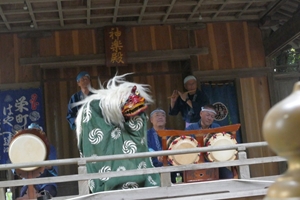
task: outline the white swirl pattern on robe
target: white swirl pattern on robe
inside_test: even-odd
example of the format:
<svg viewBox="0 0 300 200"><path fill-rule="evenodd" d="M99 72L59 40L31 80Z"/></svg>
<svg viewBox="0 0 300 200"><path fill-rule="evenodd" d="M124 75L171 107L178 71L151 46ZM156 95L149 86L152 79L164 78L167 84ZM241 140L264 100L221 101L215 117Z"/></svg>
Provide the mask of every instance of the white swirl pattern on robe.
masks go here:
<svg viewBox="0 0 300 200"><path fill-rule="evenodd" d="M95 184L93 179L89 179L91 180L88 180L88 185L91 191L93 191L94 187L95 189Z"/></svg>
<svg viewBox="0 0 300 200"><path fill-rule="evenodd" d="M89 132L89 138L88 138L92 145L93 144L98 144L102 141L103 137L103 131L102 133L101 129L97 128Z"/></svg>
<svg viewBox="0 0 300 200"><path fill-rule="evenodd" d="M119 166L116 171L126 171L126 168L123 166Z"/></svg>
<svg viewBox="0 0 300 200"><path fill-rule="evenodd" d="M143 169L147 168L147 165L145 161L142 161L140 164L139 162L138 169Z"/></svg>
<svg viewBox="0 0 300 200"><path fill-rule="evenodd" d="M82 122L85 123L86 123L91 119L92 115L92 113L90 109L89 109L85 106L83 110L83 118Z"/></svg>
<svg viewBox="0 0 300 200"><path fill-rule="evenodd" d="M139 185L135 182L128 182L124 184L123 183L122 189L132 189L139 188Z"/></svg>
<svg viewBox="0 0 300 200"><path fill-rule="evenodd" d="M140 116L137 116L130 118L129 122L129 126L133 131L137 131L141 129L143 126L143 120Z"/></svg>
<svg viewBox="0 0 300 200"><path fill-rule="evenodd" d="M110 166L106 166L102 167L99 171L99 173L101 173L110 172L111 170ZM104 178L99 178L100 180L105 181L109 180L111 178L109 177L102 177Z"/></svg>
<svg viewBox="0 0 300 200"><path fill-rule="evenodd" d="M114 139L118 139L121 135L121 129L117 127L117 128L114 129L111 133L111 137Z"/></svg>
<svg viewBox="0 0 300 200"><path fill-rule="evenodd" d="M136 153L137 149L137 147L135 143L131 140L128 140L124 141L124 143L122 149L123 153L128 154L132 154Z"/></svg>
<svg viewBox="0 0 300 200"><path fill-rule="evenodd" d="M157 185L157 182L154 181L152 177L152 176L149 175L147 179L148 179L149 183L152 185Z"/></svg>

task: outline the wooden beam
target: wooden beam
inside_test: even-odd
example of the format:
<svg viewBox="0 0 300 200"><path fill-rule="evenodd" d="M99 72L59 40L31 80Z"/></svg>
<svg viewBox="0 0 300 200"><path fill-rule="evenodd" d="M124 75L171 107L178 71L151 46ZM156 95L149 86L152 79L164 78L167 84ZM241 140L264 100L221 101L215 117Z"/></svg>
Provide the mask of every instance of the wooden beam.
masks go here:
<svg viewBox="0 0 300 200"><path fill-rule="evenodd" d="M178 30L197 30L204 29L206 28L206 24L204 23L196 23L190 24L184 23L186 24L178 24L174 25L175 29Z"/></svg>
<svg viewBox="0 0 300 200"><path fill-rule="evenodd" d="M63 15L62 6L61 0L58 0L57 2L57 6L59 15L60 25L61 26L63 27L64 25Z"/></svg>
<svg viewBox="0 0 300 200"><path fill-rule="evenodd" d="M92 55L65 56L43 57L38 57L20 58L20 65L23 66L39 65L43 68L50 68L73 67L80 66L101 65L105 65L105 54L94 54ZM128 64L137 63L142 63L164 61L187 60L189 60L191 55L203 55L208 54L208 48L205 47L201 48L193 48L185 49L165 50L147 51L135 52L128 52Z"/></svg>
<svg viewBox="0 0 300 200"><path fill-rule="evenodd" d="M300 10L298 10L291 19L282 26L276 31L268 38L264 40L264 44L265 54L267 57L272 55L274 53L282 48L290 42L296 38L300 36Z"/></svg>
<svg viewBox="0 0 300 200"><path fill-rule="evenodd" d="M117 21L118 10L120 5L120 0L116 0L115 2L115 6L114 11L112 23L115 24Z"/></svg>
<svg viewBox="0 0 300 200"><path fill-rule="evenodd" d="M259 68L249 68L237 69L219 70L199 71L194 71L193 74L200 82L213 81L233 80L237 78L253 77L268 76L271 72L272 74L272 69L268 67L261 67Z"/></svg>
<svg viewBox="0 0 300 200"><path fill-rule="evenodd" d="M5 15L3 11L1 5L0 8L0 15L2 19L2 21L3 21L5 25L8 30L11 30L10 24L9 24Z"/></svg>
<svg viewBox="0 0 300 200"><path fill-rule="evenodd" d="M188 18L188 21L191 20L196 13L199 13L198 10L201 5L202 4L204 0L199 0L196 6L194 7L192 12Z"/></svg>
<svg viewBox="0 0 300 200"><path fill-rule="evenodd" d="M276 1L275 1L269 4L265 10L266 11L262 12L261 11L260 18L264 19L266 17L274 15L274 13L276 13L281 7L281 6L285 4L288 0L278 0Z"/></svg>
<svg viewBox="0 0 300 200"><path fill-rule="evenodd" d="M173 8L175 3L176 3L176 0L172 0L171 4L170 5L167 10L167 12L164 17L162 21L162 22L166 22L166 21L168 18Z"/></svg>
<svg viewBox="0 0 300 200"><path fill-rule="evenodd" d="M27 0L25 0L26 4L28 8L29 14L31 18L31 22L33 23L35 29L39 28L38 27L35 17L34 12L33 14L33 9L31 4L32 3Z"/></svg>
<svg viewBox="0 0 300 200"><path fill-rule="evenodd" d="M1 92L3 90L9 90L24 89L33 88L37 88L41 86L41 83L39 82L30 82L26 83L20 83L4 84L0 84L0 88Z"/></svg>
<svg viewBox="0 0 300 200"><path fill-rule="evenodd" d="M144 0L142 8L139 16L138 23L141 23L143 17L148 3L148 0Z"/></svg>
<svg viewBox="0 0 300 200"><path fill-rule="evenodd" d="M42 38L49 37L53 35L53 32L51 31L37 31L33 32L25 32L19 33L17 34L18 38Z"/></svg>

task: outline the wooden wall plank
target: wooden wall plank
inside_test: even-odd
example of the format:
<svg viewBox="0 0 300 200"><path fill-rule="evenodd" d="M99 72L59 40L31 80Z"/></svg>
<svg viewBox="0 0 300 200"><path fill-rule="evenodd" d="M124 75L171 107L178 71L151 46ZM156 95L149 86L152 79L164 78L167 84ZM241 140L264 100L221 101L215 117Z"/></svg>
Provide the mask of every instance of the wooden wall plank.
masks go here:
<svg viewBox="0 0 300 200"><path fill-rule="evenodd" d="M19 45L20 41L17 36L18 35L13 35L13 47L14 55L13 60L14 58L14 63L15 77L14 82L17 83L20 81L20 76L19 78L20 71L19 60L20 54L19 49L20 51L20 47Z"/></svg>
<svg viewBox="0 0 300 200"><path fill-rule="evenodd" d="M137 51L136 36L136 29L134 28L126 28L126 33L127 37L126 42L127 50L128 52L132 52Z"/></svg>
<svg viewBox="0 0 300 200"><path fill-rule="evenodd" d="M246 22L243 22L244 35L245 45L245 49L247 56L247 66L249 66L249 68L253 67L251 57L249 36L249 31L248 26Z"/></svg>
<svg viewBox="0 0 300 200"><path fill-rule="evenodd" d="M3 83L14 83L15 79L14 57L14 52L13 48L14 40L13 35L7 34L2 34L4 35L0 35L0 46L1 44L0 53L1 66L0 71L0 82Z"/></svg>
<svg viewBox="0 0 300 200"><path fill-rule="evenodd" d="M262 67L266 66L265 61L260 30L256 27L250 26L245 22L230 22L226 23L208 23L206 29L198 30L195 31L196 43L197 47L202 47L204 46L209 47L209 55L198 55L198 65L192 70L207 70L230 69L239 68L258 67L258 66Z"/></svg>
<svg viewBox="0 0 300 200"><path fill-rule="evenodd" d="M172 40L172 44L171 48L174 49L178 49L189 48L189 44L188 31L186 30L177 30L172 26L170 26L170 37L169 35L171 42Z"/></svg>
<svg viewBox="0 0 300 200"><path fill-rule="evenodd" d="M261 33L258 27L252 26L253 25L248 25L249 44L249 47L251 55L252 67L257 68L255 67L259 67L266 66L265 55L262 38Z"/></svg>
<svg viewBox="0 0 300 200"><path fill-rule="evenodd" d="M96 53L95 38L95 32L91 29L87 29L89 30L78 30L78 45L79 53L80 55L89 54L94 54Z"/></svg>
<svg viewBox="0 0 300 200"><path fill-rule="evenodd" d="M172 49L170 37L170 32L169 26L156 26L154 30L155 30L155 41L156 49L159 50L167 50Z"/></svg>
<svg viewBox="0 0 300 200"><path fill-rule="evenodd" d="M56 40L55 33L52 33L51 37L48 37L40 38L40 55L41 57L48 56L53 56L57 55L54 53L56 52L55 50Z"/></svg>
<svg viewBox="0 0 300 200"><path fill-rule="evenodd" d="M152 50L151 38L151 34L150 27L148 26L142 26L138 27L133 27L134 30L135 28L136 39L137 51L141 51Z"/></svg>
<svg viewBox="0 0 300 200"><path fill-rule="evenodd" d="M261 128L264 117L267 112L270 108L270 101L268 93L268 86L267 77L257 77L255 78L244 78L240 79L241 90L242 94L242 104L245 114L244 116L245 124L241 125L245 127L246 133L243 133L243 142L255 142L264 141ZM262 166L257 166L255 165L251 166L251 175L255 177L278 174L278 163L273 163L269 164L265 164ZM269 156L274 155L267 147L262 148L248 149L249 157L256 157Z"/></svg>
<svg viewBox="0 0 300 200"><path fill-rule="evenodd" d="M21 38L20 41L21 39L20 45L20 49L21 57L25 57L29 56L29 57L33 55L33 44L32 40L34 39L30 38Z"/></svg>
<svg viewBox="0 0 300 200"><path fill-rule="evenodd" d="M209 66L209 69L217 70L219 67L219 66L217 47L216 41L214 35L214 29L213 24L209 23L210 24L207 24L208 37L210 46L209 45L210 53L212 56L212 64L213 65Z"/></svg>
<svg viewBox="0 0 300 200"><path fill-rule="evenodd" d="M59 48L59 53L58 50L56 55L66 56L67 55L73 55L73 49L74 47L72 35L72 31L62 31L55 34L60 38L58 39L56 36L56 40L59 40L56 47L57 51Z"/></svg>
<svg viewBox="0 0 300 200"><path fill-rule="evenodd" d="M99 53L103 53L105 52L104 37L104 31L101 29L97 29L93 32L95 33L96 48L96 52Z"/></svg>
<svg viewBox="0 0 300 200"><path fill-rule="evenodd" d="M230 69L232 65L230 57L229 45L227 28L226 27L226 23L215 23L213 26L215 42L215 47L217 54L217 58L216 58L218 61L217 69Z"/></svg>
<svg viewBox="0 0 300 200"><path fill-rule="evenodd" d="M156 43L156 39L155 30L154 26L150 26L150 33L151 37L150 37L152 50L157 50Z"/></svg>
<svg viewBox="0 0 300 200"><path fill-rule="evenodd" d="M232 29L231 27L230 29L231 25L232 24L226 23L226 27L228 35L229 46L229 50L231 63L231 68L235 68L235 64L234 59L235 59L233 51L235 38L232 35Z"/></svg>
<svg viewBox="0 0 300 200"><path fill-rule="evenodd" d="M199 47L208 47L209 49L209 54L207 55L199 55L197 59L198 65L198 67L194 69L193 70L193 71L204 70L212 70L213 62L213 58L212 56L215 51L215 46L211 47L210 41L214 42L215 41L211 38L210 37L208 31L212 32L212 28L209 24L209 27L206 29L196 30L195 32L196 42L196 46ZM214 55L216 55L215 53Z"/></svg>
<svg viewBox="0 0 300 200"><path fill-rule="evenodd" d="M233 57L232 67L230 68L243 68L249 65L244 61L247 61L247 57L245 40L244 33L243 24L241 23L234 22L232 23L227 23L227 24L230 29L230 31L231 35L229 36L231 39L231 41L232 51L230 51L231 55L231 57Z"/></svg>
<svg viewBox="0 0 300 200"><path fill-rule="evenodd" d="M72 51L73 49L73 55L79 55L79 43L80 41L78 37L78 30L75 30L71 32L72 36L72 42L73 46Z"/></svg>
<svg viewBox="0 0 300 200"><path fill-rule="evenodd" d="M92 38L91 43L92 43L90 46L86 45L89 49L90 47L91 46L92 48L92 52L93 54L97 54L97 50L98 44L97 46L97 41L98 37L96 40L96 31L93 29L90 34ZM88 41L89 41L87 37L86 39Z"/></svg>
<svg viewBox="0 0 300 200"><path fill-rule="evenodd" d="M55 32L55 55L59 56L61 55L60 51L61 53L60 46L60 37L59 32Z"/></svg>

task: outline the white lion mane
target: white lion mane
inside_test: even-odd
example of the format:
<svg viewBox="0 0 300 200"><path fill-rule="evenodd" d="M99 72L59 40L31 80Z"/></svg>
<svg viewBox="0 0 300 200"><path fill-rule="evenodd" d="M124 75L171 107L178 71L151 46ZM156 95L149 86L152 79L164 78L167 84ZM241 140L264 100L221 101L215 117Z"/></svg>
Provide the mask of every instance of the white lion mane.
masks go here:
<svg viewBox="0 0 300 200"><path fill-rule="evenodd" d="M99 106L102 112L105 122L109 124L123 128L123 124L125 120L123 115L121 111L124 103L125 103L131 93L132 88L135 86L137 87L137 91L139 92L141 97L145 98L146 105L147 104L153 103L153 100L149 93L150 93L150 86L146 84L141 84L130 82L125 81L125 76L126 76L132 73L128 73L123 75L117 76L117 75L108 81L105 89L99 80L100 89L88 88L93 94L87 97L83 100L79 102L73 104L72 106L82 105L77 114L76 121L75 120L76 126L76 132L78 140L82 130L81 126L83 114L83 107L87 106L87 109L89 109L90 103L94 100L99 100Z"/></svg>

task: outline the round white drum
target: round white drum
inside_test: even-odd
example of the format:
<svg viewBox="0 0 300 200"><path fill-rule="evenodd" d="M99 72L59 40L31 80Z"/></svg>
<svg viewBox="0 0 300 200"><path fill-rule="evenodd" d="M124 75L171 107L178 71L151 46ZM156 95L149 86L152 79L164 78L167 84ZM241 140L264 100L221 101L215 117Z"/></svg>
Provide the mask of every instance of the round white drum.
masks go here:
<svg viewBox="0 0 300 200"><path fill-rule="evenodd" d="M237 141L236 140L231 134L225 133L215 133L206 141L205 146L215 146L213 147L220 146L232 145L237 144ZM210 161L214 162L214 161L218 162L219 161L228 161L236 159L237 152L238 151L234 149L232 150L227 150L217 151L207 152L206 154L206 158Z"/></svg>
<svg viewBox="0 0 300 200"><path fill-rule="evenodd" d="M200 153L191 153L189 154L171 155L168 156L168 160L171 164L175 166L180 165L185 165L194 163L198 163L198 162L200 158ZM197 140L192 137L188 136L182 136L177 138L170 144L170 145L168 149L171 150L176 150L183 149L194 148L198 147L198 143Z"/></svg>
<svg viewBox="0 0 300 200"><path fill-rule="evenodd" d="M43 140L39 137L33 134L28 133L26 133L17 137L11 141L9 148L9 157L11 161L13 164L22 163L38 162L43 161L46 159L47 153L47 148ZM31 171L39 167L29 167L27 168L19 168L22 170L27 171Z"/></svg>

